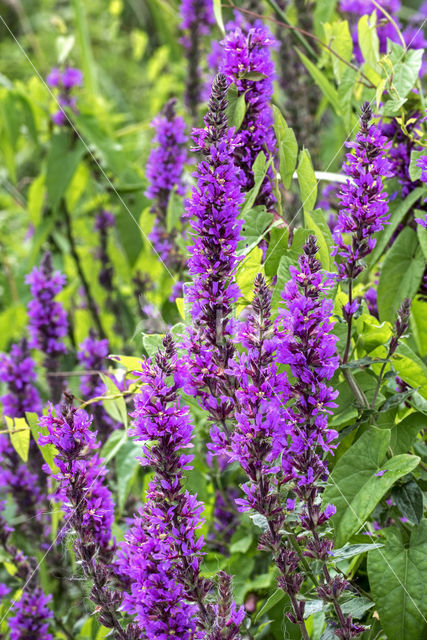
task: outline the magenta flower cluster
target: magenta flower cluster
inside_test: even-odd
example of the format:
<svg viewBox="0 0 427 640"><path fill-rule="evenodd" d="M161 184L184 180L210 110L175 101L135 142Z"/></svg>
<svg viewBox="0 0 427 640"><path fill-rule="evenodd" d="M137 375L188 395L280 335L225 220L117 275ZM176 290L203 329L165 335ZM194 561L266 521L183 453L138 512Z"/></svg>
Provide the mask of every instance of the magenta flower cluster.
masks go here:
<svg viewBox="0 0 427 640"><path fill-rule="evenodd" d="M75 113L77 113L76 103L77 105L76 97L72 95L72 90L76 87L82 86L83 80L83 75L80 69L69 67L62 71L57 68L53 68L46 78L48 86L58 90L58 94L57 99L58 103L61 108L52 115L52 121L59 126L63 126L67 121L67 116L64 109L69 108Z"/></svg>

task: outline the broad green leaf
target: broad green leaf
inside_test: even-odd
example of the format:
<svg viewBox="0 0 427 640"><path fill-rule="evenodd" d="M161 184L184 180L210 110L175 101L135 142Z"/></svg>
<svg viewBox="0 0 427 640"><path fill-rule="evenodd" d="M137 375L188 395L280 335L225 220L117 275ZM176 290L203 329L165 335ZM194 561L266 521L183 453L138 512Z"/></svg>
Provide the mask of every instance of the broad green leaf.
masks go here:
<svg viewBox="0 0 427 640"><path fill-rule="evenodd" d="M144 348L147 352L148 356L153 357L156 353L163 345L164 334L147 334L143 333L142 341Z"/></svg>
<svg viewBox="0 0 427 640"><path fill-rule="evenodd" d="M417 166L417 161L426 153L424 149L419 150L413 149L411 153L411 157L409 169L409 174L411 181L415 182L420 179L422 171L421 167Z"/></svg>
<svg viewBox="0 0 427 640"><path fill-rule="evenodd" d="M337 20L331 23L324 23L323 25L326 41L333 50L341 56L342 60L333 54L330 53L334 74L338 84L339 84L345 71L349 68L344 61L351 62L353 51L353 42L348 23L346 20Z"/></svg>
<svg viewBox="0 0 427 640"><path fill-rule="evenodd" d="M327 79L323 71L320 71L317 66L313 63L302 53L298 50L298 54L304 64L315 82L329 101L335 110L337 114L340 114L340 106L337 91L333 85Z"/></svg>
<svg viewBox="0 0 427 640"><path fill-rule="evenodd" d="M125 429L127 429L128 421L128 416L126 404L124 399L122 393L111 378L111 377L101 372L101 377L106 387L105 395L113 397L103 399L102 404L109 415L115 420L124 425Z"/></svg>
<svg viewBox="0 0 427 640"><path fill-rule="evenodd" d="M40 435L48 435L48 431L46 427L39 424L39 416L33 412L26 412L26 419L34 439L41 453L44 460L49 467L52 473L56 473L58 470L54 462L54 459L57 454L56 448L51 444L40 445L39 441Z"/></svg>
<svg viewBox="0 0 427 640"><path fill-rule="evenodd" d="M393 487L391 495L402 515L410 520L413 524L419 524L423 517L423 494L417 483L412 478L404 484Z"/></svg>
<svg viewBox="0 0 427 640"><path fill-rule="evenodd" d="M122 512L127 498L136 472L139 466L139 462L137 456L141 454L141 446L135 444L132 440L128 440L119 449L115 457L115 462L117 482L117 499L119 511Z"/></svg>
<svg viewBox="0 0 427 640"><path fill-rule="evenodd" d="M423 227L419 224L417 224L417 234L421 249L425 260L427 261L427 229ZM415 213L415 217L424 218L425 212L416 209Z"/></svg>
<svg viewBox="0 0 427 640"><path fill-rule="evenodd" d="M290 278L289 266L293 265L295 266L297 262L297 258L293 252L290 253L282 257L279 264L277 272L277 281L273 292L272 301L272 309L276 310L282 299L281 295L284 285Z"/></svg>
<svg viewBox="0 0 427 640"><path fill-rule="evenodd" d="M241 536L241 532L239 532L239 537L233 543L233 538L230 544L229 550L230 554L239 553L246 553L249 549L252 543L253 537L250 533L245 536Z"/></svg>
<svg viewBox="0 0 427 640"><path fill-rule="evenodd" d="M278 266L283 255L287 252L288 248L289 228L280 226L273 229L270 232L268 247L264 265L265 272L268 277L274 276L277 272Z"/></svg>
<svg viewBox="0 0 427 640"><path fill-rule="evenodd" d="M289 128L280 110L274 104L273 106L275 135L277 140L279 155L279 171L281 179L286 189L289 189L296 166L298 154L298 144L293 129Z"/></svg>
<svg viewBox="0 0 427 640"><path fill-rule="evenodd" d="M120 449L128 440L127 434L125 430L117 429L113 431L103 446L101 452L101 457L104 461L105 464L115 457Z"/></svg>
<svg viewBox="0 0 427 640"><path fill-rule="evenodd" d="M392 425L391 432L390 447L395 455L407 452L414 442L419 432L427 428L427 417L420 413L412 413L399 422Z"/></svg>
<svg viewBox="0 0 427 640"><path fill-rule="evenodd" d="M120 364L129 371L137 371L137 372L141 370L141 358L130 356L115 354L109 354L108 358L119 363Z"/></svg>
<svg viewBox="0 0 427 640"><path fill-rule="evenodd" d="M353 69L347 67L339 84L338 91L338 98L341 116L342 116L347 133L352 129L352 120L354 117L352 108L353 94L356 83L357 72Z"/></svg>
<svg viewBox="0 0 427 640"><path fill-rule="evenodd" d="M393 202L391 203L390 210L391 215L389 224L387 224L384 230L374 235L377 242L375 247L368 261L370 266L373 266L380 258L386 249L393 234L398 226L414 203L424 195L427 195L427 190L424 186L416 189L412 192L402 201L398 198Z"/></svg>
<svg viewBox="0 0 427 640"><path fill-rule="evenodd" d="M304 148L300 153L299 156L297 171L301 199L304 210L312 211L315 205L317 197L317 182L312 164L310 155L307 149Z"/></svg>
<svg viewBox="0 0 427 640"><path fill-rule="evenodd" d="M180 220L184 211L183 201L181 197L177 194L174 188L170 194L168 202L166 220L166 228L169 234L173 230L177 228Z"/></svg>
<svg viewBox="0 0 427 640"><path fill-rule="evenodd" d="M267 211L265 206L261 205L252 208L251 210L246 213L241 233L242 240L238 243L238 255L247 255L256 247L266 234L273 219L273 214Z"/></svg>
<svg viewBox="0 0 427 640"><path fill-rule="evenodd" d="M419 71L421 67L423 55L423 49L405 49L400 45L394 42L390 41L391 47L390 59L393 66L393 73L391 83L394 88L397 92L400 99L405 98L414 86L418 78Z"/></svg>
<svg viewBox="0 0 427 640"><path fill-rule="evenodd" d="M365 73L376 86L381 82L381 70L378 64L379 58L379 41L376 24L377 20L377 14L374 10L371 15L364 15L359 19L358 26L358 43L365 63L364 68Z"/></svg>
<svg viewBox="0 0 427 640"><path fill-rule="evenodd" d="M337 546L342 546L355 533L361 528L378 503L396 480L413 470L418 465L419 457L405 454L386 460L386 455L390 440L390 430L372 427L364 433L339 460L333 470L323 496L324 504L330 503L336 506L337 511L331 520L335 529ZM382 476L375 475L385 471Z"/></svg>
<svg viewBox="0 0 427 640"><path fill-rule="evenodd" d="M328 225L325 219L325 215L321 210L317 210L310 212L305 209L304 214L305 226L313 231L317 239L317 243L319 248L318 255L320 261L324 269L328 271L331 269L330 258L330 251L333 243L331 233Z"/></svg>
<svg viewBox="0 0 427 640"><path fill-rule="evenodd" d="M13 418L6 416L4 416L5 421L8 429L12 445L19 456L24 462L27 462L29 449L30 437L30 429L25 419L26 418Z"/></svg>
<svg viewBox="0 0 427 640"><path fill-rule="evenodd" d="M425 261L419 246L416 232L407 226L399 235L385 258L381 271L378 289L378 298L377 302L380 319L394 322L398 309L405 298L412 298L415 294L421 281L425 267Z"/></svg>
<svg viewBox="0 0 427 640"><path fill-rule="evenodd" d="M427 399L427 367L424 363L410 348L406 343L400 342L395 353L392 358L393 366L399 376L409 385L413 388L417 389L422 396Z"/></svg>
<svg viewBox="0 0 427 640"><path fill-rule="evenodd" d="M255 247L251 252L239 266L236 275L236 282L239 288L243 301L240 299L237 305L237 315L247 304L247 303L252 297L254 281L257 275L264 272L262 262L263 252L259 247Z"/></svg>
<svg viewBox="0 0 427 640"><path fill-rule="evenodd" d="M313 17L315 29L315 32L319 37L323 35L323 23L330 21L334 13L334 10L338 0L317 0L313 7Z"/></svg>
<svg viewBox="0 0 427 640"><path fill-rule="evenodd" d="M347 544L340 549L333 549L333 555L334 559L338 561L345 559L351 558L366 552L382 547L382 543L373 543L369 544Z"/></svg>
<svg viewBox="0 0 427 640"><path fill-rule="evenodd" d="M84 146L79 140L74 141L72 135L72 131L64 130L55 134L51 139L47 160L46 171L46 185L48 196L48 202L53 211L56 209L67 188L70 183L85 150Z"/></svg>
<svg viewBox="0 0 427 640"><path fill-rule="evenodd" d="M364 614L368 610L373 607L375 603L371 599L364 597L354 597L341 603L341 607L342 611L345 615L349 615L353 618L360 619Z"/></svg>
<svg viewBox="0 0 427 640"><path fill-rule="evenodd" d="M388 529L386 535L386 543L384 548L374 551L368 555L368 575L371 588L383 629L387 636L388 640L420 640L426 636L427 601L425 597L425 578L427 574L427 521L425 520L412 530L409 543L403 540L401 532L396 528Z"/></svg>

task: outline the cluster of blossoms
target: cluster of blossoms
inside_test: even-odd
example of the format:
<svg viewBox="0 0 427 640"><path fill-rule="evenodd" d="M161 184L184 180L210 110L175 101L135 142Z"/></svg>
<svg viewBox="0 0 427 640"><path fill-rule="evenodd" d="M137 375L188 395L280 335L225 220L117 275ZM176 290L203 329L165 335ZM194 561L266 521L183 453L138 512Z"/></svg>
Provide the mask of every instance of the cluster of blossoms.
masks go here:
<svg viewBox="0 0 427 640"><path fill-rule="evenodd" d="M203 87L201 76L202 40L209 34L212 27L215 23L215 18L213 12L213 5L211 0L182 0L181 7L181 29L184 34L181 41L186 51L188 66L186 81L185 101L193 119L196 120L198 113L198 107L202 99Z"/></svg>
<svg viewBox="0 0 427 640"><path fill-rule="evenodd" d="M47 75L46 81L49 87L57 89L58 93L57 99L58 103L61 108L52 115L52 121L59 126L63 126L67 121L67 117L64 108L69 108L75 113L77 113L76 102L76 97L72 95L72 90L76 87L81 86L83 81L83 75L80 69L70 67L61 72L58 68L53 68L51 72Z"/></svg>
<svg viewBox="0 0 427 640"><path fill-rule="evenodd" d="M147 639L177 637L187 640L198 638L209 638L215 640L236 638L243 615L243 611L237 611L230 598L230 589L219 588L219 599L216 606L204 600L213 587L213 583L199 575L204 541L202 536L197 538L196 533L203 523L201 515L204 506L191 494L183 489L183 471L191 468L192 456L181 452L192 446L193 428L190 422L188 407L181 405L178 392L183 382L183 370L171 336L166 336L163 342L164 349L158 352L154 360L142 363L141 390L135 399L133 435L140 442L155 441L151 446L143 445L142 465L152 467L155 473L154 478L150 483L145 502L121 546L120 569L130 581L130 592L124 595L124 610L135 616L135 621Z"/></svg>
<svg viewBox="0 0 427 640"><path fill-rule="evenodd" d="M114 583L115 576L112 563L115 551L115 545L111 540L111 529L114 518L114 505L111 493L105 483L106 470L101 459L95 452L99 445L96 440L96 433L90 430L92 420L84 410L76 410L72 405L72 397L65 393L60 410L56 416L51 405L48 415L40 418L39 425L47 430L48 435L40 437L40 445L50 444L54 446L57 452L54 461L57 468L57 472L49 471L50 475L56 480L58 486L54 498L62 503L65 520L61 533L72 531L76 533L74 548L85 576L92 580L91 599L96 605L100 621L104 626L113 630L113 637L119 640L129 640L135 636L125 634L118 618L117 611L122 598L121 591L115 588Z"/></svg>
<svg viewBox="0 0 427 640"><path fill-rule="evenodd" d="M13 528L9 526L1 514L4 507L3 503L0 503L0 545L8 557L10 557L15 569L14 578L18 580L23 591L19 599L11 602L12 614L8 620L10 632L10 640L23 640L27 638L42 640L53 640L53 636L49 631L49 627L54 615L48 606L52 596L45 595L37 580L37 561L33 558L28 558L10 542L10 537L13 532ZM10 590L6 585L0 584L0 601L9 594Z"/></svg>
<svg viewBox="0 0 427 640"><path fill-rule="evenodd" d="M113 268L107 248L108 244L108 233L109 229L113 228L115 224L115 218L113 214L106 210L102 210L97 215L95 219L94 229L99 233L99 245L98 256L97 256L101 263L101 269L98 278L100 284L107 292L110 296L113 289Z"/></svg>
<svg viewBox="0 0 427 640"><path fill-rule="evenodd" d="M53 375L58 371L59 365L58 359L60 355L66 352L66 348L62 340L68 329L67 315L62 305L53 298L63 289L65 282L65 276L58 271L53 271L52 261L50 253L46 253L43 257L39 268L35 267L25 280L30 287L33 298L28 305L29 328L30 338L29 346L42 352L45 356L44 365L48 374L48 379L52 393L51 400L55 402L59 400L63 386L61 380Z"/></svg>
<svg viewBox="0 0 427 640"><path fill-rule="evenodd" d="M242 186L244 191L249 191L254 185L253 164L259 153L263 152L267 160L274 155L276 143L273 127L273 114L271 106L273 91L273 82L275 78L274 65L271 54L272 49L277 47L276 42L267 28L260 24L249 29L244 26L230 25L230 30L222 42L223 54L219 69L226 74L228 81L236 86L239 96L245 95L246 112L238 134L239 145L234 149L234 161L242 170ZM258 193L255 205L265 205L269 211L275 208L275 198L273 192L273 168L270 167Z"/></svg>
<svg viewBox="0 0 427 640"><path fill-rule="evenodd" d="M146 167L146 174L149 184L145 195L153 201L151 209L156 218L153 229L149 236L154 248L163 262L170 268L178 269L183 266L175 242L174 234L167 231L167 216L169 200L173 191L182 196L185 192L185 187L182 181L183 168L187 158L185 146L187 139L185 132L185 122L183 118L176 115L175 110L176 99L171 99L165 106L161 113L155 117L151 124L155 131L154 142L156 146L151 150Z"/></svg>
<svg viewBox="0 0 427 640"><path fill-rule="evenodd" d="M378 3L393 18L394 24L389 20L379 7L374 4L371 0L340 0L340 10L353 19L358 20L359 16L375 14L377 21L377 31L379 42L380 53L386 53L388 46L387 40L400 44L400 38L396 26L402 31L402 28L399 20L396 16L399 12L401 8L401 4L400 0L382 0ZM423 30L419 28L422 18L425 18L427 14L427 3L424 2L418 14L414 15L414 23L409 23L402 33L407 48L412 49L422 49L426 47L427 43L424 37ZM363 63L363 56L358 43L357 21L352 29L352 34L354 46L355 56L359 63ZM420 73L424 73L426 67L423 67Z"/></svg>
<svg viewBox="0 0 427 640"><path fill-rule="evenodd" d="M0 381L7 384L7 393L0 398L3 405L3 414L11 418L24 418L26 412L32 412L41 413L41 400L38 392L34 385L36 377L34 362L29 353L27 342L24 338L20 343L12 345L9 355L0 354ZM10 491L21 513L27 516L29 528L32 532L38 534L42 532L40 523L43 496L40 489L37 474L32 472L20 459L12 444L8 435L0 434L0 455L2 462L0 473L0 493L6 493ZM39 458L35 456L38 463Z"/></svg>
<svg viewBox="0 0 427 640"><path fill-rule="evenodd" d="M362 261L374 249L376 242L373 234L384 229L384 225L388 223L390 215L388 211L388 195L383 189L383 179L390 176L390 163L386 156L391 144L381 132L378 126L370 123L372 115L369 103L365 103L362 108L360 129L354 142L346 143L353 151L347 155L347 162L342 169L349 178L339 191L340 208L337 222L333 234L335 245L331 255L338 255L341 259L338 264L338 273L340 280L349 280L349 301L344 305L343 314L351 331L351 319L359 307L359 303L352 296L352 282L364 269Z"/></svg>

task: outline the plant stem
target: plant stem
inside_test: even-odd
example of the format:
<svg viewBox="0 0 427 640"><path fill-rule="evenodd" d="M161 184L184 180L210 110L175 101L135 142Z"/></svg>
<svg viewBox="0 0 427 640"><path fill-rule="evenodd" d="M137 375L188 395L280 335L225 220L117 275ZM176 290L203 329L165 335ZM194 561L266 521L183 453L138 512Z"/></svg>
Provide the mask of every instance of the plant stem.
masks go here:
<svg viewBox="0 0 427 640"><path fill-rule="evenodd" d="M103 328L99 314L91 292L90 287L83 270L77 251L74 237L72 232L71 219L64 198L61 201L61 207L64 217L66 228L66 233L70 246L70 250L83 287L86 295L87 302L98 332L99 336L104 339L106 338L106 334Z"/></svg>
<svg viewBox="0 0 427 640"><path fill-rule="evenodd" d="M373 399L371 407L371 409L375 409L375 406L376 402L379 392L383 377L386 366L389 362L384 362L381 369L379 376L377 385L375 390Z"/></svg>
<svg viewBox="0 0 427 640"><path fill-rule="evenodd" d="M350 346L351 344L351 339L352 325L353 313L351 313L348 318L347 323L348 324L347 331L347 336L345 348L342 363L346 364L348 360ZM353 301L353 282L350 278L349 287L349 294L348 292L349 298L348 302L350 308Z"/></svg>

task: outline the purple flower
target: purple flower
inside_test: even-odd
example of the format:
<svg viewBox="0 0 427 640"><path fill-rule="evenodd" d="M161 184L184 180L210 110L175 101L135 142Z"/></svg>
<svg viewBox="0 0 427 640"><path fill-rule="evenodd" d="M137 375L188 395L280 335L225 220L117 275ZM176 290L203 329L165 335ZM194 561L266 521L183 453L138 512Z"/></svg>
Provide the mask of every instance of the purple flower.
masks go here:
<svg viewBox="0 0 427 640"><path fill-rule="evenodd" d="M184 294L184 283L180 281L178 281L174 283L169 299L170 302L175 302L178 298L182 298Z"/></svg>
<svg viewBox="0 0 427 640"><path fill-rule="evenodd" d="M66 335L68 326L66 313L61 304L54 300L55 296L62 290L65 283L65 276L58 271L53 272L51 257L50 253L45 253L39 268L35 267L25 278L26 283L30 285L31 293L33 297L28 306L29 324L29 330L31 338L29 346L37 349L47 355L54 357L67 351L61 339Z"/></svg>
<svg viewBox="0 0 427 640"><path fill-rule="evenodd" d="M182 181L183 168L187 158L185 146L187 139L185 135L185 122L183 118L176 115L175 110L176 99L171 99L165 106L162 112L152 121L151 125L155 130L155 135L153 140L156 145L151 151L147 162L146 173L149 184L146 194L153 202L151 210L156 216L155 225L149 237L155 249L167 266L177 266L177 248L175 244L175 231L167 232L166 222L169 200L173 191L180 195L184 195L185 187Z"/></svg>
<svg viewBox="0 0 427 640"><path fill-rule="evenodd" d="M427 214L423 217L425 218L415 218L415 222L416 222L422 227L426 229L427 229Z"/></svg>
<svg viewBox="0 0 427 640"><path fill-rule="evenodd" d="M267 159L274 154L276 143L273 126L273 114L271 106L273 91L273 82L275 78L274 65L271 55L271 49L276 47L276 42L266 27L261 25L247 29L235 26L221 43L224 49L224 53L220 68L226 75L229 81L236 85L239 95L245 95L246 113L238 134L239 146L235 149L234 158L237 165L242 169L243 177L242 185L245 192L254 186L253 164L259 153L263 152ZM274 209L275 201L272 185L274 178L271 166L256 198L255 205L263 204L269 209ZM252 76L259 76L255 80Z"/></svg>
<svg viewBox="0 0 427 640"><path fill-rule="evenodd" d="M92 371L101 371L105 368L104 361L109 352L108 339L98 339L95 331L91 329L88 337L79 345L79 349L77 356L79 364L85 368ZM82 377L81 382L81 391L84 396L89 399L95 396L100 396L104 394L105 390L105 385L100 376L95 373L91 373Z"/></svg>
<svg viewBox="0 0 427 640"><path fill-rule="evenodd" d="M12 345L10 355L0 354L0 381L6 383L8 388L8 393L0 397L3 405L4 414L10 417L25 417L25 412L30 412L41 413L41 400L38 392L33 383L36 379L35 364L28 350L27 342L24 338L19 344Z"/></svg>
<svg viewBox="0 0 427 640"><path fill-rule="evenodd" d="M20 599L13 604L13 616L9 618L8 622L10 629L10 640L23 640L33 638L39 640L53 640L53 636L49 632L49 625L53 617L52 613L47 605L51 601L51 596L45 596L40 587L30 591L24 591Z"/></svg>
<svg viewBox="0 0 427 640"><path fill-rule="evenodd" d="M155 475L149 486L145 501L122 545L119 565L122 572L130 581L130 591L124 595L124 610L135 617L135 621L147 639L168 638L172 635L187 640L202 637L198 631L212 622L207 608L198 606L210 590L213 583L199 576L204 541L202 536L197 539L196 532L202 524L203 505L191 494L183 489L183 471L190 468L192 456L182 452L192 446L193 428L190 422L188 407L181 405L178 394L181 382L182 368L171 337L167 335L163 342L164 350L158 352L154 360L142 363L141 390L136 397L132 434L138 442L152 441L151 445L143 444L142 464L152 466Z"/></svg>
<svg viewBox="0 0 427 640"><path fill-rule="evenodd" d="M188 65L186 77L186 85L185 98L186 104L191 113L193 120L197 119L198 107L202 98L202 91L201 72L200 65L202 57L202 41L204 37L208 35L215 22L211 0L182 0L181 7L181 29L184 34L181 41L186 50Z"/></svg>
<svg viewBox="0 0 427 640"><path fill-rule="evenodd" d="M416 166L421 169L421 173L420 180L427 183L427 154L420 156L416 162Z"/></svg>
<svg viewBox="0 0 427 640"><path fill-rule="evenodd" d="M102 231L106 230L115 226L115 218L113 214L109 211L105 210L102 210L96 215L94 229L98 231Z"/></svg>
<svg viewBox="0 0 427 640"><path fill-rule="evenodd" d="M66 68L62 73L56 66L48 75L46 79L47 84L52 88L58 89L57 101L61 108L52 115L52 121L58 126L62 126L68 122L67 116L64 110L68 106L74 113L78 113L76 106L76 98L72 94L72 89L82 85L83 81L83 75L80 69L74 68Z"/></svg>

